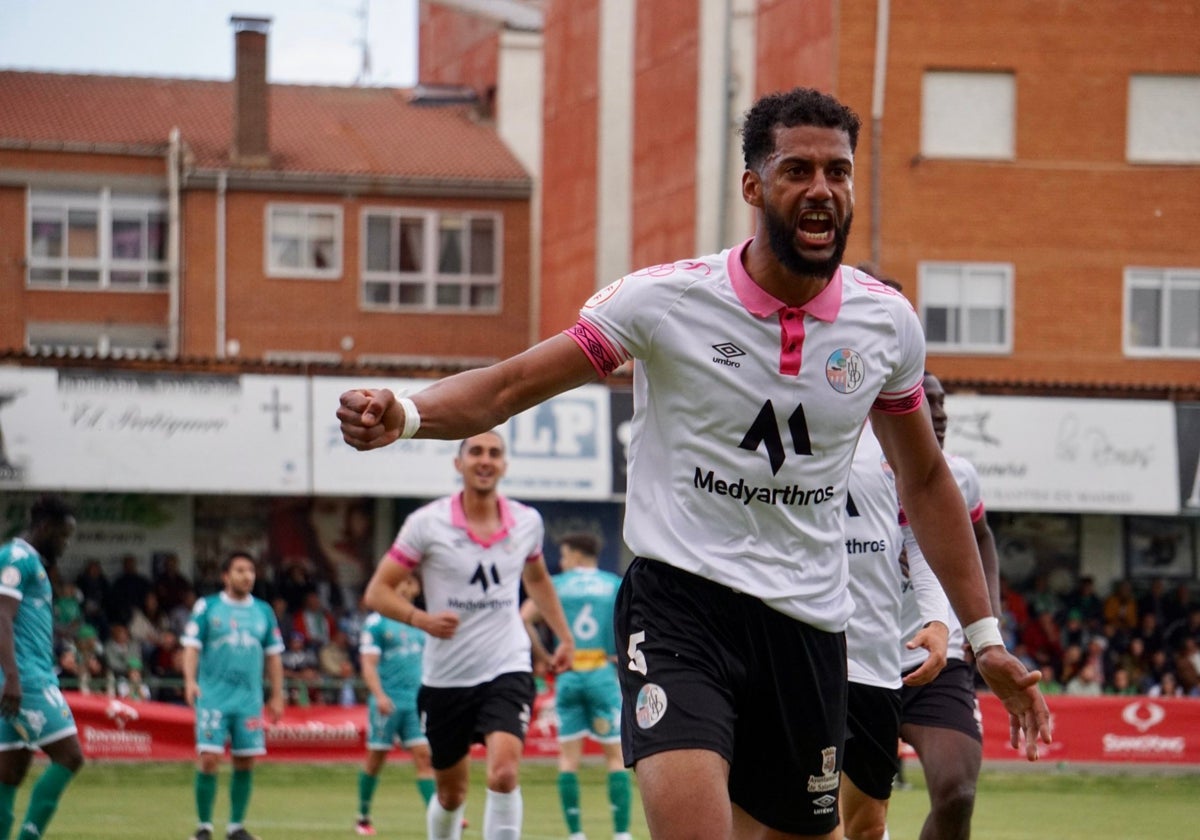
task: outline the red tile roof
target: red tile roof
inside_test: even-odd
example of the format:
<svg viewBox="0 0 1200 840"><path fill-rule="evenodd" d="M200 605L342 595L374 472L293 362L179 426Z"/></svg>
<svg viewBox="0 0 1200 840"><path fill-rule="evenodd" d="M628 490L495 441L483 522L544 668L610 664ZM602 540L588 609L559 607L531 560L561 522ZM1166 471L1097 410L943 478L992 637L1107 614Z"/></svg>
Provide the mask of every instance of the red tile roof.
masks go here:
<svg viewBox="0 0 1200 840"><path fill-rule="evenodd" d="M473 118L472 105L414 105L411 90L394 88L270 85L270 171L428 179L526 181L529 176L492 127ZM164 147L173 126L180 129L182 141L193 155L196 168L228 168L233 118L233 83L220 81L0 71L0 143L91 144Z"/></svg>

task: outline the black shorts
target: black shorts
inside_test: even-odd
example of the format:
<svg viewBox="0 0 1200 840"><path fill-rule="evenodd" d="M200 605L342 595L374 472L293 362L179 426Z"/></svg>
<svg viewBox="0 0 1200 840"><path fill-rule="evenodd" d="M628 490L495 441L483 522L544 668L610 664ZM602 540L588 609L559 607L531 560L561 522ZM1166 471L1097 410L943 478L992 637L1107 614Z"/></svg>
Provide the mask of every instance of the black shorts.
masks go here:
<svg viewBox="0 0 1200 840"><path fill-rule="evenodd" d="M850 682L848 694L847 732L843 771L864 794L883 802L890 798L894 778L899 769L898 755L901 699L900 690L858 684Z"/></svg>
<svg viewBox="0 0 1200 840"><path fill-rule="evenodd" d="M453 766L468 754L472 743L484 743L485 736L494 732L506 732L524 740L530 719L535 690L532 675L526 671L501 674L491 681L476 686L445 688L422 685L418 691L417 706L431 750L433 768L443 770Z"/></svg>
<svg viewBox="0 0 1200 840"><path fill-rule="evenodd" d="M758 821L780 832L822 835L838 825L837 802L845 732L846 696L846 653L844 633L825 633L768 607L760 600L654 560L636 558L625 574L618 595L614 618L622 693L622 744L627 764L667 750L700 749L716 752L730 763L729 792L732 801Z"/></svg>
<svg viewBox="0 0 1200 840"><path fill-rule="evenodd" d="M901 724L952 729L963 733L982 743L982 723L973 681L973 666L960 659L950 658L944 668L932 682L922 686L904 686L901 690Z"/></svg>

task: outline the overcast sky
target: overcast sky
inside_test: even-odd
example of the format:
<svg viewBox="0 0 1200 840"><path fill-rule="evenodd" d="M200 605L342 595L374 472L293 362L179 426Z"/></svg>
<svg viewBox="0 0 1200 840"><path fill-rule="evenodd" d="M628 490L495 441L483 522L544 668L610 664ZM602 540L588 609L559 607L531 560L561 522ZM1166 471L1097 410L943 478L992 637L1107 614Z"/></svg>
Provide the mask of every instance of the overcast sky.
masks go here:
<svg viewBox="0 0 1200 840"><path fill-rule="evenodd" d="M271 18L268 77L273 82L350 85L356 82L362 66L363 14L366 10L370 65L369 84L403 87L416 83L416 0L117 0L0 0L0 68L122 75L230 79L233 74L233 30L228 20L233 14Z"/></svg>

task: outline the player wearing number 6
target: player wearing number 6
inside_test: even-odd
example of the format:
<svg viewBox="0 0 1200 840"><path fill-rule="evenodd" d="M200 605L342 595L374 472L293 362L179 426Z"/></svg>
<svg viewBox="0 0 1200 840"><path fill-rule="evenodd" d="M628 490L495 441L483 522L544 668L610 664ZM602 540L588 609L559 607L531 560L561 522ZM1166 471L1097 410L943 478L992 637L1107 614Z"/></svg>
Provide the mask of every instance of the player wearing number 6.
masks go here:
<svg viewBox="0 0 1200 840"><path fill-rule="evenodd" d="M585 737L590 737L601 745L608 769L607 790L613 818L614 840L629 840L631 788L620 745L621 695L615 668L616 652L613 629L613 610L621 577L598 568L599 541L589 533L571 533L559 539L561 572L552 578L577 647L572 668L555 679L555 708L558 721L559 758L559 791L564 817L572 840L583 840L578 772ZM535 658L546 657L531 626L540 618L536 603L527 598L521 612L534 640Z"/></svg>

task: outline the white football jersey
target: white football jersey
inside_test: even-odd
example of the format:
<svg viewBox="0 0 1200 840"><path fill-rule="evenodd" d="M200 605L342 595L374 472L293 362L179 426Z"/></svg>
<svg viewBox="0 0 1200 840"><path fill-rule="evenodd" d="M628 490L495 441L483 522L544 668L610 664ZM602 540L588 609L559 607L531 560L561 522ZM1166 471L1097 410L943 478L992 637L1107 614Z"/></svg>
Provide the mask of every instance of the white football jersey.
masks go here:
<svg viewBox="0 0 1200 840"><path fill-rule="evenodd" d="M970 519L973 525L986 515L981 495L981 488L977 471L969 461L959 456L946 455L946 460L963 497ZM901 625L904 630L901 642L912 638L921 628L924 623L917 603L917 598L911 587L906 585L902 601ZM964 636L961 623L951 608L948 613L949 623L949 633L947 655L952 658L964 659ZM920 665L928 654L924 649L908 650L901 644L902 670L907 671ZM906 535L912 535L906 518L901 510L901 522Z"/></svg>
<svg viewBox="0 0 1200 840"><path fill-rule="evenodd" d="M389 553L390 559L405 565L420 576L428 613L450 610L458 614L461 622L451 639L427 638L423 657L422 684L437 687L463 687L483 684L502 674L531 671L531 645L519 612L520 580L527 563L541 559L544 530L541 514L531 507L501 496L498 500L503 529L484 539L470 532L460 493L433 501L413 512L404 522Z"/></svg>
<svg viewBox="0 0 1200 840"><path fill-rule="evenodd" d="M603 376L634 358L634 400L624 536L633 551L762 599L770 606L825 631L843 631L852 608L846 582L843 524L847 477L861 427L872 407L901 414L918 409L923 398L924 335L906 298L862 272L843 266L819 294L802 307L787 307L753 282L741 263L746 243L720 254L639 270L598 291L583 307L579 322L568 331Z"/></svg>
<svg viewBox="0 0 1200 840"><path fill-rule="evenodd" d="M883 452L868 423L861 434L851 468L846 513L845 546L849 569L849 589L855 607L846 630L849 681L854 683L892 689L901 688L901 669L899 648L890 641L899 638L902 577L899 557L903 546L894 474L886 464Z"/></svg>

